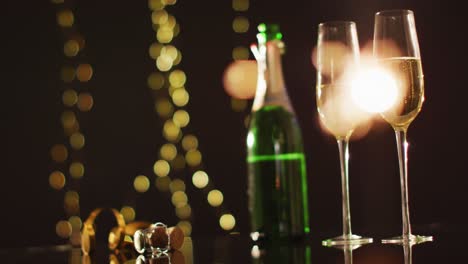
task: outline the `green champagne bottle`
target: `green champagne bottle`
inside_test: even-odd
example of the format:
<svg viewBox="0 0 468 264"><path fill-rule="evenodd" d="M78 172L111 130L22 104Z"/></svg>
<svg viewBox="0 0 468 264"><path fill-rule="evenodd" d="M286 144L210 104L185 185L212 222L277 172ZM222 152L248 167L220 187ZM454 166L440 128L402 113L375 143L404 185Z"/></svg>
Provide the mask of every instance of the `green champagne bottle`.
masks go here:
<svg viewBox="0 0 468 264"><path fill-rule="evenodd" d="M251 218L251 236L254 241L260 240L269 241L290 241L304 238L309 232L308 198L307 187L306 164L303 148L301 130L290 101L283 77L281 61L281 55L284 51L284 44L282 40L282 35L277 24L259 24L257 33L258 44L251 47L257 61L258 70L257 89L253 104L247 138L248 190L249 211Z"/></svg>

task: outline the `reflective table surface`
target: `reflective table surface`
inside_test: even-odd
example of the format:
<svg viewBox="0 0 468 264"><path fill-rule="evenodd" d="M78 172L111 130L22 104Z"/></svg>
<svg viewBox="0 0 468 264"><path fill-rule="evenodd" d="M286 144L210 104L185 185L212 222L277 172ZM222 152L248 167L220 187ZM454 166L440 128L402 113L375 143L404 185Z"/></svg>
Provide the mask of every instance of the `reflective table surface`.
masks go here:
<svg viewBox="0 0 468 264"><path fill-rule="evenodd" d="M424 264L439 263L466 263L464 238L468 232L445 233L434 234L434 241L410 246L382 244L378 238L371 244L362 246L354 250L348 249L331 248L322 246L320 238L312 238L305 243L271 246L260 246L253 243L248 236L236 233L217 237L186 237L182 249L175 251L171 251L166 255L139 255L130 245L125 249L112 252L102 245L97 248L95 254L91 256L82 256L81 249L66 245L22 248L0 249L1 263L120 263L166 263L179 264L204 263L296 263L300 264L321 263L371 264L402 263Z"/></svg>

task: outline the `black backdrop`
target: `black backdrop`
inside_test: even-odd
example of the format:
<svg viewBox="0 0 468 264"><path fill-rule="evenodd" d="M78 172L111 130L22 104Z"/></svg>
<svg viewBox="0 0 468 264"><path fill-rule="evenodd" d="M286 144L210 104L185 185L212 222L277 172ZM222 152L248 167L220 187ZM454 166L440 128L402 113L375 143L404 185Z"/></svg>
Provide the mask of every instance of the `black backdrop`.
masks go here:
<svg viewBox="0 0 468 264"><path fill-rule="evenodd" d="M341 232L340 182L336 142L319 129L315 101L315 71L309 58L315 43L318 23L327 20L353 20L357 23L361 45L372 39L373 14L378 10L398 8L412 9L415 13L426 83L426 99L422 111L409 130L409 178L411 215L414 229L423 232L430 227L442 232L457 232L463 225L462 214L468 200L466 196L465 150L468 146L464 138L465 102L466 47L465 43L466 23L462 23L463 9L454 1L376 1L372 0L282 1L252 0L247 16L252 20L249 34L237 37L230 26L235 15L230 1L180 1L172 10L181 25L181 33L176 42L184 55L181 67L187 74L191 100L187 109L192 116L190 130L198 134L206 168L219 189L224 192L226 205L237 217L237 231L247 231L246 187L243 113L235 113L230 108L230 100L222 87L222 73L231 60L231 50L236 42L255 42L255 25L264 21L278 22L281 26L287 48L283 65L287 85L303 131L308 169L312 234L327 237ZM36 246L63 243L55 234L55 223L64 217L63 194L48 187L48 176L53 167L49 153L50 146L64 139L59 120L61 111L59 70L63 61L61 34L55 22L55 7L47 1L10 1L3 10L2 51L3 62L2 81L2 131L7 131L3 137L0 204L2 230L1 247ZM154 68L154 61L149 58L147 51L154 38L147 1L75 1L78 30L87 38L86 59L95 69L92 92L96 104L86 120L86 175L80 187L81 207L83 218L96 206L121 207L136 175L149 172L156 157L156 150L162 143L161 126L153 109L153 100L146 85L146 77ZM384 124L373 128L365 138L351 142L350 180L351 202L354 231L379 238L400 232L400 194L395 141L392 129ZM152 188L150 192L137 196L137 219L152 221L156 219L174 224L176 220L168 197ZM188 185L188 191L194 214L193 235L223 232L217 225L216 211L205 202L205 195Z"/></svg>

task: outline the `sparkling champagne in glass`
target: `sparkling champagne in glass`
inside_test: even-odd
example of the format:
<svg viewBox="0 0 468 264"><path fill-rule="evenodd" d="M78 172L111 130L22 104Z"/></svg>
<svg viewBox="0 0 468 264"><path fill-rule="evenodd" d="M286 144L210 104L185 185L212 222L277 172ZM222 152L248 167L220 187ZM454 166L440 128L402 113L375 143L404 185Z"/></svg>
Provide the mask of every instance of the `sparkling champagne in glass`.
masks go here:
<svg viewBox="0 0 468 264"><path fill-rule="evenodd" d="M350 21L337 21L321 23L318 28L317 57L317 85L316 89L317 95L317 108L321 121L327 129L336 138L339 150L341 170L342 208L342 235L322 241L323 246L331 246L352 247L373 242L371 238L367 238L352 234L351 227L348 176L348 145L349 139L357 125L356 112L352 110L356 108L351 99L351 81L347 77L349 70L357 67L359 63L359 46L355 22Z"/></svg>
<svg viewBox="0 0 468 264"><path fill-rule="evenodd" d="M415 24L414 13L410 10L387 10L375 13L374 36L374 55L377 59L380 66L393 76L398 92L397 99L393 106L381 113L381 115L393 128L395 132L399 162L401 190L402 224L403 228L401 236L381 240L384 243L396 243L400 244L417 243L428 241L432 241L432 237L415 235L411 233L410 217L409 213L408 198L407 150L408 146L406 139L407 130L412 121L414 120L420 111L424 100L424 80L418 41Z"/></svg>

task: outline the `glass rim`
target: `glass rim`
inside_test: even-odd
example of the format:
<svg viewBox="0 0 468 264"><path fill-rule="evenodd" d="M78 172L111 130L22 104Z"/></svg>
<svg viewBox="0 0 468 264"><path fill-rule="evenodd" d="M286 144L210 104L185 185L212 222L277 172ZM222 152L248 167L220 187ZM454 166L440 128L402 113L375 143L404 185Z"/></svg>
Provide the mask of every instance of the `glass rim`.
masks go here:
<svg viewBox="0 0 468 264"><path fill-rule="evenodd" d="M331 26L340 26L345 25L345 26L349 25L353 26L352 25L356 26L356 23L354 21L340 20L336 20L332 21L327 21L319 23L319 29L320 27Z"/></svg>
<svg viewBox="0 0 468 264"><path fill-rule="evenodd" d="M414 13L412 10L406 9L391 9L387 10L382 10L375 13L376 16L388 16L405 15L414 15Z"/></svg>

